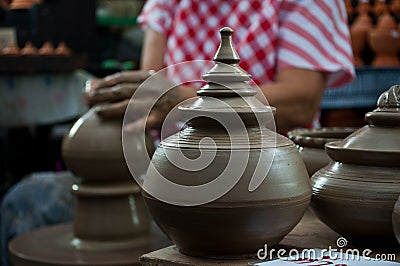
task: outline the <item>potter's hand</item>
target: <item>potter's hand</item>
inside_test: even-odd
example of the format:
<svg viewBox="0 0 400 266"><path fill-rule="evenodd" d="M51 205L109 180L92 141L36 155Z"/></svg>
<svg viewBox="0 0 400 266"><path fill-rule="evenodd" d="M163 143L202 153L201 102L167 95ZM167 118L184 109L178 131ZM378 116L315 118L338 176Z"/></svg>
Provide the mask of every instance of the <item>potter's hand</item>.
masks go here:
<svg viewBox="0 0 400 266"><path fill-rule="evenodd" d="M85 91L85 99L86 103L90 106L97 104L106 102L111 103L121 101L128 99L129 100L133 94L143 81L147 79L152 73L151 71L122 71L124 72L119 72L101 79L94 79L87 81ZM114 116L114 112L112 110L111 113L106 111L106 115ZM111 109L115 111L119 109L118 105L116 105Z"/></svg>
<svg viewBox="0 0 400 266"><path fill-rule="evenodd" d="M106 77L102 79L96 79L88 81L86 85L85 99L88 105L98 105L97 110L98 115L107 118L123 117L129 104L134 106L135 114L127 114L130 123L126 124L125 130L132 131L140 130L145 124L147 128L159 128L168 112L175 106L178 98L176 90L165 93L158 101L154 101L160 93L172 85L166 78L161 77L161 75L153 76L151 82L144 84L141 88L141 93L132 99L131 98L141 84L155 72L151 71L147 72L143 71L124 71ZM152 105L155 104L148 116L145 116Z"/></svg>

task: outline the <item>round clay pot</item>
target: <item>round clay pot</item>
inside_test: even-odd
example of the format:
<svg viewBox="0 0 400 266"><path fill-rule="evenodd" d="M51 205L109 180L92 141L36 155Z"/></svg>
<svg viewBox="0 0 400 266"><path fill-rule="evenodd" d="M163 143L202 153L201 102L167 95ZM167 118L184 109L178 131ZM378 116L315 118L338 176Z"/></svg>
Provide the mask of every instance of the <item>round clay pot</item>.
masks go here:
<svg viewBox="0 0 400 266"><path fill-rule="evenodd" d="M350 27L350 31L351 41L354 57L354 62L355 66L361 66L365 64L362 58L362 55L365 50L367 45L367 41L368 33L372 27L372 21L371 17L367 14L360 14L356 19Z"/></svg>
<svg viewBox="0 0 400 266"><path fill-rule="evenodd" d="M256 116L261 115L264 121L269 117L273 118L272 109L263 105L255 96L255 91L246 83L251 77L237 66L239 59L231 41L232 30L224 27L221 31L221 45L214 59L216 65L202 77L209 82L197 92L200 98L191 105L179 106L182 113L197 116L187 123L187 127L178 133L162 141L153 156L152 163L147 172L142 191L146 203L155 221L176 245L180 252L194 256L218 258L240 258L253 255L266 244L271 247L280 242L294 227L300 220L309 204L311 191L308 174L303 161L293 142L286 138L257 123ZM191 200L203 195L192 194L186 201L182 200L181 194L165 190L157 177L161 176L173 183L190 187L195 187L215 180L226 169L236 174L244 171L239 180L228 192L203 204L192 204ZM183 169L171 162L169 158L175 158L182 152L186 158L196 159L202 154L215 154L212 161L207 167L197 171ZM221 115L232 122L238 114L246 126L246 133L249 137L249 146L243 142L244 135L234 131L228 134L224 127L209 117L209 113ZM259 160L265 165L269 162L260 158L271 158L270 170L265 169L260 172L260 176L265 177L256 189L250 190L252 178ZM249 151L249 159L243 167L236 163L228 167L231 154L240 154ZM198 144L205 138L212 138L216 146L204 144L201 151ZM168 194L168 200L161 199L148 191L157 191ZM235 91L216 85L216 81L236 86ZM235 110L219 105L220 100ZM218 191L219 186L211 186L209 190ZM246 103L239 95L249 100ZM239 143L229 141L239 139Z"/></svg>
<svg viewBox="0 0 400 266"><path fill-rule="evenodd" d="M326 128L312 129L298 129L288 132L288 137L296 144L303 159L307 168L310 177L317 171L328 164L331 160L325 151L325 144L332 141L342 140L359 128L345 127L324 127Z"/></svg>
<svg viewBox="0 0 400 266"><path fill-rule="evenodd" d="M392 0L390 4L390 10L395 16L399 18L400 16L400 0Z"/></svg>
<svg viewBox="0 0 400 266"><path fill-rule="evenodd" d="M60 42L58 46L57 47L54 52L56 54L54 55L63 56L71 56L72 52L70 48L67 46L65 42Z"/></svg>
<svg viewBox="0 0 400 266"><path fill-rule="evenodd" d="M24 47L25 48L21 49L21 55L32 56L38 55L39 54L37 49L33 44L32 42L27 42Z"/></svg>
<svg viewBox="0 0 400 266"><path fill-rule="evenodd" d="M62 153L66 166L76 175L82 178L82 182L73 185L72 191L77 197L77 204L74 225L74 236L84 240L124 240L145 234L149 231L150 221L141 196L139 187L131 176L123 155L122 144L122 119L103 119L96 114L97 107L93 107L76 122L65 136L62 145ZM147 148L151 153L153 148L151 141L147 136L138 135L130 137L134 144L132 148L139 152ZM144 174L148 164L144 161L136 161L136 166Z"/></svg>
<svg viewBox="0 0 400 266"><path fill-rule="evenodd" d="M400 196L396 203L393 210L392 219L393 229L397 240L400 244Z"/></svg>
<svg viewBox="0 0 400 266"><path fill-rule="evenodd" d="M15 44L11 44L4 48L2 52L3 52L4 55L16 56L20 55L20 49L17 44L13 43Z"/></svg>
<svg viewBox="0 0 400 266"><path fill-rule="evenodd" d="M39 50L39 54L43 56L52 55L54 54L54 48L52 43L48 41L44 43L43 43L42 47Z"/></svg>
<svg viewBox="0 0 400 266"><path fill-rule="evenodd" d="M379 246L392 245L395 241L392 224L392 211L399 195L400 187L399 165L400 157L400 86L394 86L381 95L378 101L378 108L371 112L367 113L365 117L369 124L358 130L342 141L331 142L326 144L326 150L332 161L329 165L316 172L311 179L313 190L313 196L311 206L313 210L322 222L338 233L354 243L360 245Z"/></svg>
<svg viewBox="0 0 400 266"><path fill-rule="evenodd" d="M386 2L386 0L375 0L375 2L373 8L373 14L377 17L381 16L382 14L390 12L389 11L389 7Z"/></svg>
<svg viewBox="0 0 400 266"><path fill-rule="evenodd" d="M372 7L369 0L361 0L359 1L358 2L356 8L358 15L364 14L368 14L372 11Z"/></svg>

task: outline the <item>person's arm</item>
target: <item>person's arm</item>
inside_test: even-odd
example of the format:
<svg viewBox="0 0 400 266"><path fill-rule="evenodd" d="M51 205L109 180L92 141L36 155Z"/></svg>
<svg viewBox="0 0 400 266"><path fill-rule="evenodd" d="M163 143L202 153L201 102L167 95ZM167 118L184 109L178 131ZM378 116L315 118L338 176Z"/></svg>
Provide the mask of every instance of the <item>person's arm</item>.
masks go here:
<svg viewBox="0 0 400 266"><path fill-rule="evenodd" d="M296 127L304 127L310 125L319 110L321 101L326 83L326 74L322 72L296 68L288 68L280 71L277 75L276 81L269 84L264 84L260 86L261 89L268 101L270 105L277 108L275 120L277 125L278 132L286 132Z"/></svg>
<svg viewBox="0 0 400 266"><path fill-rule="evenodd" d="M165 35L158 32L148 27L145 32L141 57L140 69L145 71L152 70L158 71L164 67L164 56L166 51L167 45L167 38Z"/></svg>

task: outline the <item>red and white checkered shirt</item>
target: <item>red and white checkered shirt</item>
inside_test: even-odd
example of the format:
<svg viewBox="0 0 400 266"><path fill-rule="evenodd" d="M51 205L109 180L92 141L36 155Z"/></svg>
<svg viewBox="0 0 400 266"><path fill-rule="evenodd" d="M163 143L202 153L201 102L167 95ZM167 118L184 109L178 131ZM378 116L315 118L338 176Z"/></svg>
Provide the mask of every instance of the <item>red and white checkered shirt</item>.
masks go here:
<svg viewBox="0 0 400 266"><path fill-rule="evenodd" d="M220 41L219 29L228 26L234 29L233 42L241 59L240 66L252 75L254 81L258 84L267 83L273 81L276 74L280 69L292 67L323 71L328 73L327 87L335 87L351 81L354 76L353 60L346 14L343 0L190 0L148 0L138 20L141 26L148 27L167 36L167 52L165 56L165 65L167 66L182 62L200 59L209 60L213 58ZM188 80L193 73L184 68L176 68L183 73L175 73L174 77L179 77L183 83ZM197 73L196 77L202 76Z"/></svg>

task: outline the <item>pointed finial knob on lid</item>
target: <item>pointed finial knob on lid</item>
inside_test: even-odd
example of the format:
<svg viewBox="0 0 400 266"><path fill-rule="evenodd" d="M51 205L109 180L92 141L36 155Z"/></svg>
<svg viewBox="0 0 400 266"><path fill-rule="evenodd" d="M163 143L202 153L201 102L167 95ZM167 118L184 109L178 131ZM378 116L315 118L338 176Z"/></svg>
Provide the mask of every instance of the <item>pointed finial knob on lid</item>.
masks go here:
<svg viewBox="0 0 400 266"><path fill-rule="evenodd" d="M232 35L234 31L229 27L225 27L221 29L220 28L221 41L220 45L213 60L215 61L224 63L229 64L236 64L240 62L240 58L235 49L233 46L232 39Z"/></svg>
<svg viewBox="0 0 400 266"><path fill-rule="evenodd" d="M381 95L378 100L377 103L378 108L385 109L393 108L398 109L400 108L400 85L395 85L391 87L390 88L390 89L381 94Z"/></svg>

